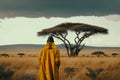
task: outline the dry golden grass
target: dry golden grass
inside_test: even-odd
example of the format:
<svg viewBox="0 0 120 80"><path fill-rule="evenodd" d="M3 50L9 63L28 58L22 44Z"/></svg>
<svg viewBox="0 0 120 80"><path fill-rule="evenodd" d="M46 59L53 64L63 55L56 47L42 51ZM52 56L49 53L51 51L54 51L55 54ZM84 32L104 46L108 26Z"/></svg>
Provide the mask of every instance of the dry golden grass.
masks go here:
<svg viewBox="0 0 120 80"><path fill-rule="evenodd" d="M108 57L103 56L99 57L92 56L89 54L95 51L97 51L99 50L94 50L88 49L90 50L82 50L80 55L77 57L67 57L66 52L63 50L61 50L61 64L59 74L60 72L60 80L91 80L90 77L89 77L85 74L90 72L85 68L88 67L91 69L95 70L101 68L105 70L99 74L98 77L102 80L120 80L120 50L106 50L108 49L100 50L100 51L104 51L108 56ZM39 63L37 58L39 51L40 50L35 51L35 50L31 51L23 51L22 52L26 54L25 56L21 58L16 54L18 53L22 51L19 51L0 51L0 53L6 53L10 54L10 57L0 57L0 67L2 69L1 67L4 67L4 71L3 71L5 75L0 76L0 80L34 80L36 79L39 68ZM115 57L111 56L111 53L118 53L119 55ZM75 69L73 71L71 70L65 71L66 67L67 68ZM69 76L67 75L68 72L71 72L68 74L72 76ZM6 77L6 73L9 78L4 78ZM1 72L0 75L2 74Z"/></svg>
<svg viewBox="0 0 120 80"><path fill-rule="evenodd" d="M38 61L36 58L37 57L22 57L24 58L16 57L12 57L10 58L0 58L0 65L3 66L8 70L9 69L15 71L15 73L11 76L11 80L22 80L22 76L23 78L27 76L28 76L34 80L36 78L36 74L38 71L38 64L39 66Z"/></svg>

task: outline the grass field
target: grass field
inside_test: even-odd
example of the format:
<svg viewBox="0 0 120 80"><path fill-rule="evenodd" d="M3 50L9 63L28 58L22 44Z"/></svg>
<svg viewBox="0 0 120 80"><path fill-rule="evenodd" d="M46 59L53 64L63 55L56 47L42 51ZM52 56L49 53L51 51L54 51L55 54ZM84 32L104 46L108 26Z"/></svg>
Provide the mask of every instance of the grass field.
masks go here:
<svg viewBox="0 0 120 80"><path fill-rule="evenodd" d="M60 78L60 80L120 80L120 49L103 49L97 50L93 49L89 49L87 50L82 50L79 56L77 57L67 57L65 50L60 50L61 54L61 64L59 72ZM23 51L19 50L10 51L4 50L5 51L0 51L0 55L2 53L6 53L10 55L10 57L6 57L2 56L0 58L0 80L34 80L36 79L39 68L39 64L38 59L39 50ZM99 56L101 57L92 56L91 53L95 51L102 51L109 56ZM26 54L24 55L26 56L20 57L16 54L21 52ZM118 53L118 55L116 56L112 56L111 54L113 53Z"/></svg>

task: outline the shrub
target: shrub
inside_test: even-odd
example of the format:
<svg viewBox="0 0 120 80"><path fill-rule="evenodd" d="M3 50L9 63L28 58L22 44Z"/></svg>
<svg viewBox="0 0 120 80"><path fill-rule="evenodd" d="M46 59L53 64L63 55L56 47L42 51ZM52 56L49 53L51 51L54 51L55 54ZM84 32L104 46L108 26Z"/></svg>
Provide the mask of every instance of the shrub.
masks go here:
<svg viewBox="0 0 120 80"><path fill-rule="evenodd" d="M9 69L6 70L4 66L0 66L0 80L2 79L5 80L10 80L13 75L15 72L15 70Z"/></svg>
<svg viewBox="0 0 120 80"><path fill-rule="evenodd" d="M16 55L19 55L21 58L26 55L23 53L19 53Z"/></svg>
<svg viewBox="0 0 120 80"><path fill-rule="evenodd" d="M100 73L104 71L104 69L100 68L99 68L95 70L94 70L89 67L85 67L88 71L88 73L85 73L87 77L88 76L90 79L95 80L101 80L98 76Z"/></svg>
<svg viewBox="0 0 120 80"><path fill-rule="evenodd" d="M73 77L75 74L75 69L76 69L78 68L70 67L66 67L64 70L64 71L67 75L67 77Z"/></svg>

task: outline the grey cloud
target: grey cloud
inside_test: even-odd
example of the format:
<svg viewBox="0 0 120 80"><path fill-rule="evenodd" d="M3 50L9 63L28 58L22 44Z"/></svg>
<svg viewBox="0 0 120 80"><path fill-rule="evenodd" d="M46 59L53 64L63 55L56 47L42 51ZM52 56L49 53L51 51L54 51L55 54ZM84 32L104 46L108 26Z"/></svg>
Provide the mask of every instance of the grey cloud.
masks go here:
<svg viewBox="0 0 120 80"><path fill-rule="evenodd" d="M67 17L71 16L88 15L99 15L97 16L101 15L116 14L120 14L120 0L1 0L0 3L0 17L14 17L18 16L33 17L41 17L39 16L53 17L57 16L58 17Z"/></svg>

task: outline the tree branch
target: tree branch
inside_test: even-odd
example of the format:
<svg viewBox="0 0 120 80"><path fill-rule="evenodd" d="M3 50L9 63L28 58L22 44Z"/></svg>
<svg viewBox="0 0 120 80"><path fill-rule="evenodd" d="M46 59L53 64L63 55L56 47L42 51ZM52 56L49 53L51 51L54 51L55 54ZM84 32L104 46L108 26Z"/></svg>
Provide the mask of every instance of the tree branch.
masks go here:
<svg viewBox="0 0 120 80"><path fill-rule="evenodd" d="M64 45L66 48L68 56L70 56L69 49L68 45L67 44L62 38L57 35L53 34L54 37L60 39L64 44Z"/></svg>
<svg viewBox="0 0 120 80"><path fill-rule="evenodd" d="M68 43L69 47L69 51L71 48L71 44L67 38L65 37L68 35L66 31L66 35L64 37L63 34L59 34L64 40L64 41Z"/></svg>

